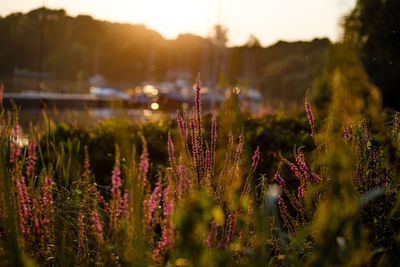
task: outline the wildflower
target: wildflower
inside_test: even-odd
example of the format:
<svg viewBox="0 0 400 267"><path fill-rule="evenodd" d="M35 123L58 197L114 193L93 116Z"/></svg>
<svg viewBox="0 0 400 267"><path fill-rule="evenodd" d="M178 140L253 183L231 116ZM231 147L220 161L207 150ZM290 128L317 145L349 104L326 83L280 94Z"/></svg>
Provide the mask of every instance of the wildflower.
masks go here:
<svg viewBox="0 0 400 267"><path fill-rule="evenodd" d="M164 216L162 226L162 233L161 240L158 242L156 247L153 252L153 257L157 262L161 262L161 254L163 251L171 249L175 242L174 235L174 231L172 217L174 210L174 203L172 198L170 185L163 190L163 214Z"/></svg>
<svg viewBox="0 0 400 267"><path fill-rule="evenodd" d="M144 205L147 210L146 209L147 214L146 215L148 228L151 229L151 225L153 218L153 214L161 199L162 195L162 190L160 186L159 182L157 182L156 186L153 191L150 195L148 199L144 201Z"/></svg>
<svg viewBox="0 0 400 267"><path fill-rule="evenodd" d="M244 143L243 136L241 135L239 136L239 140L236 150L235 161L233 162L238 163L242 152L243 152L243 147Z"/></svg>
<svg viewBox="0 0 400 267"><path fill-rule="evenodd" d="M85 234L85 225L83 220L84 218L82 211L79 211L78 218L78 242L79 256L84 256L84 252Z"/></svg>
<svg viewBox="0 0 400 267"><path fill-rule="evenodd" d="M283 178L277 173L275 175L275 179L278 183L280 186L285 186L285 182Z"/></svg>
<svg viewBox="0 0 400 267"><path fill-rule="evenodd" d="M139 173L138 180L141 182L142 188L145 188L148 183L147 179L147 175L149 168L149 155L147 151L143 151L140 157L139 168Z"/></svg>
<svg viewBox="0 0 400 267"><path fill-rule="evenodd" d="M258 165L258 164L260 157L260 152L258 148L257 148L255 152L254 153L252 160L252 163L251 167L253 171L255 171Z"/></svg>
<svg viewBox="0 0 400 267"><path fill-rule="evenodd" d="M302 186L299 186L298 189L298 198L300 199L304 194L304 190Z"/></svg>
<svg viewBox="0 0 400 267"><path fill-rule="evenodd" d="M28 156L27 160L28 162L27 171L27 175L28 179L32 179L34 176L34 172L35 166L37 159L35 152L36 147L37 145L36 141L32 138L30 141L28 151Z"/></svg>
<svg viewBox="0 0 400 267"><path fill-rule="evenodd" d="M225 242L225 246L232 240L235 229L236 221L236 212L233 212L228 215L228 228Z"/></svg>
<svg viewBox="0 0 400 267"><path fill-rule="evenodd" d="M219 225L213 220L211 223L210 228L206 237L204 241L204 245L209 248L213 246L213 242L216 238L218 231L217 226Z"/></svg>
<svg viewBox="0 0 400 267"><path fill-rule="evenodd" d="M172 169L174 173L175 175L176 173L176 163L174 153L174 145L172 141L170 131L168 134L168 149L169 161Z"/></svg>
<svg viewBox="0 0 400 267"><path fill-rule="evenodd" d="M189 184L190 182L187 174L187 170L186 165L182 164L179 164L177 168L178 174L180 178L179 188L178 190L179 194L184 194L189 188Z"/></svg>
<svg viewBox="0 0 400 267"><path fill-rule="evenodd" d="M195 91L196 91L195 95L195 99L196 117L197 121L196 121L199 140L201 140L201 97L200 90L201 92L200 81L200 76L198 75L195 86Z"/></svg>
<svg viewBox="0 0 400 267"><path fill-rule="evenodd" d="M311 104L308 99L308 93L307 91L305 103L305 108L306 112L310 127L311 127L311 136L314 136L314 117L311 108Z"/></svg>
<svg viewBox="0 0 400 267"><path fill-rule="evenodd" d="M279 195L278 202L278 206L283 207L281 208L287 209L287 207L282 197L280 196Z"/></svg>
<svg viewBox="0 0 400 267"><path fill-rule="evenodd" d="M376 154L374 150L372 149L370 150L369 159L373 161L376 160Z"/></svg>
<svg viewBox="0 0 400 267"><path fill-rule="evenodd" d="M181 139L186 141L188 137L187 126L187 124L185 120L179 115L178 114L177 123L178 127L180 131L180 135Z"/></svg>
<svg viewBox="0 0 400 267"><path fill-rule="evenodd" d="M31 201L29 196L25 182L25 177L21 176L16 179L17 195L17 197L19 201L19 215L21 227L21 231L25 234L25 233L29 233L28 224L29 219L30 221L31 214L31 210L30 205Z"/></svg>
<svg viewBox="0 0 400 267"><path fill-rule="evenodd" d="M210 170L211 164L211 159L210 150L206 150L205 153L205 167L206 171Z"/></svg>
<svg viewBox="0 0 400 267"><path fill-rule="evenodd" d="M53 205L52 189L52 185L54 185L54 183L49 175L47 175L45 179L45 182L43 188L42 186L43 198L43 205L45 206L49 206Z"/></svg>
<svg viewBox="0 0 400 267"><path fill-rule="evenodd" d="M112 173L112 179L111 177L112 186L111 191L112 195L116 195L121 193L120 192L119 190L122 185L122 181L120 176L121 174L121 172L119 166L116 165L113 170Z"/></svg>
<svg viewBox="0 0 400 267"><path fill-rule="evenodd" d="M82 175L83 180L87 182L88 182L89 177L88 179L90 172L91 174L90 168L90 164L88 150L87 146L85 146L84 149L84 154L85 158L84 163L84 173Z"/></svg>
<svg viewBox="0 0 400 267"><path fill-rule="evenodd" d="M100 222L99 215L96 209L92 211L91 210L91 214L92 226L91 224L92 229L100 235L102 235L103 228Z"/></svg>
<svg viewBox="0 0 400 267"><path fill-rule="evenodd" d="M114 226L114 228L117 224L117 222L121 212L121 193L120 189L122 186L122 181L120 177L121 174L119 166L118 167L117 163L112 172L112 179L111 177L112 186L111 191L112 195L112 199L110 205L110 225Z"/></svg>
<svg viewBox="0 0 400 267"><path fill-rule="evenodd" d="M17 142L18 137L20 134L20 128L19 124L14 124L14 125L11 131L11 139L12 141L10 147L11 145L11 152L10 159L10 163L14 163L18 158L20 156L21 150Z"/></svg>
<svg viewBox="0 0 400 267"><path fill-rule="evenodd" d="M211 168L213 172L214 170L215 163L216 157L216 150L217 132L217 121L215 117L215 116L212 117L211 130L211 159L212 166Z"/></svg>
<svg viewBox="0 0 400 267"><path fill-rule="evenodd" d="M198 173L198 169L199 151L199 146L196 133L195 132L196 124L193 117L193 113L190 117L191 138L192 146L193 162L194 168Z"/></svg>

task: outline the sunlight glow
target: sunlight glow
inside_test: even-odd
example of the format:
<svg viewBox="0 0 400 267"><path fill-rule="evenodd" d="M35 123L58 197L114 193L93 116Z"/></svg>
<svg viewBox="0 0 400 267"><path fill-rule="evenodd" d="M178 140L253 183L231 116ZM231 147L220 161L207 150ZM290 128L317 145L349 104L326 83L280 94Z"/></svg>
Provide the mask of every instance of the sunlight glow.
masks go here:
<svg viewBox="0 0 400 267"><path fill-rule="evenodd" d="M290 41L302 39L311 39L317 37L328 37L335 40L339 33L338 23L341 17L355 5L355 0L282 0L278 1L262 0L250 0L246 1L234 0L204 0L200 1L194 0L148 0L144 1L132 0L116 0L112 1L98 0L46 0L45 5L50 8L65 8L70 15L87 14L99 19L137 24L142 24L161 33L165 38L174 38L181 33L192 33L205 37L209 36L213 25L220 23L229 29L228 36L230 45L241 45L246 42L250 34L256 35L263 45L268 45L281 39ZM11 12L26 12L43 4L42 0L13 0L0 4L0 13L3 17Z"/></svg>

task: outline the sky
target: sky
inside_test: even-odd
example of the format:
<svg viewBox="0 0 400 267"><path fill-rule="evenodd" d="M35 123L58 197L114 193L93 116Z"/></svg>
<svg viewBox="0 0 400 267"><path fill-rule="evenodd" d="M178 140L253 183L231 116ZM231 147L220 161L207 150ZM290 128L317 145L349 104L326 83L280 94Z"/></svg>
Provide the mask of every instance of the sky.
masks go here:
<svg viewBox="0 0 400 267"><path fill-rule="evenodd" d="M158 31L166 38L170 39L175 38L182 33L192 33L205 37L210 36L213 25L218 23L229 29L228 33L229 45L240 45L245 44L251 34L255 35L260 41L263 47L272 44L279 40L291 41L300 40L310 40L314 38L328 37L335 42L340 36L341 32L339 24L341 18L355 6L356 0L140 0L9 0L0 0L0 15L5 16L13 12L26 12L44 5L49 8L65 9L69 15L87 14L97 19L136 24L145 24L148 28Z"/></svg>

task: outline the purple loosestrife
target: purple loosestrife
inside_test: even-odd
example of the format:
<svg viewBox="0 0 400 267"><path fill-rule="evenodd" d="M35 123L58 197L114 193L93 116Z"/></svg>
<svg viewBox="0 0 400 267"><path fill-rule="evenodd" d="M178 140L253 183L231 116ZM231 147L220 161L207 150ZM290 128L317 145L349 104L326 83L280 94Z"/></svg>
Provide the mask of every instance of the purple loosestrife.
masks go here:
<svg viewBox="0 0 400 267"><path fill-rule="evenodd" d="M198 75L195 86L195 92L196 90L195 99L195 107L196 111L195 115L197 131L197 157L198 161L197 165L198 171L198 179L200 179L203 174L204 168L203 162L204 162L203 140L202 135L202 124L201 103L201 93L200 78L200 74L198 74Z"/></svg>
<svg viewBox="0 0 400 267"><path fill-rule="evenodd" d="M301 173L295 164L291 163L290 164L291 170L295 173L296 177L302 182L304 182L304 181L303 177Z"/></svg>
<svg viewBox="0 0 400 267"><path fill-rule="evenodd" d="M10 159L10 163L15 163L20 155L21 151L21 149L18 144L17 141L18 141L18 137L20 134L21 130L19 124L15 123L11 131L11 150Z"/></svg>
<svg viewBox="0 0 400 267"><path fill-rule="evenodd" d="M276 173L275 175L275 179L278 183L280 186L285 186L285 182L283 178L278 174L280 173Z"/></svg>
<svg viewBox="0 0 400 267"><path fill-rule="evenodd" d="M317 175L314 173L312 173L305 162L305 158L303 153L301 152L297 155L296 160L296 161L299 167L302 172L304 177L309 177L310 180L316 182L320 182L321 180L321 178Z"/></svg>
<svg viewBox="0 0 400 267"><path fill-rule="evenodd" d="M371 149L369 154L369 158L370 160L375 161L376 159L376 154L374 150L372 149Z"/></svg>
<svg viewBox="0 0 400 267"><path fill-rule="evenodd" d="M29 145L28 151L28 155L27 162L28 160L27 170L27 174L28 180L32 180L34 176L35 167L37 159L36 154L36 148L37 144L34 138L31 138Z"/></svg>
<svg viewBox="0 0 400 267"><path fill-rule="evenodd" d="M304 194L304 190L302 186L300 185L298 188L298 198L300 199Z"/></svg>
<svg viewBox="0 0 400 267"><path fill-rule="evenodd" d="M47 175L45 179L44 184L42 187L43 199L43 206L45 207L49 207L51 212L53 211L53 207L52 206L54 203L52 195L52 188L55 183L53 181L49 175Z"/></svg>
<svg viewBox="0 0 400 267"><path fill-rule="evenodd" d="M212 172L212 176L214 173L216 158L216 152L217 134L217 121L215 116L212 117L211 130L211 161L212 167L211 165Z"/></svg>
<svg viewBox="0 0 400 267"><path fill-rule="evenodd" d="M213 220L211 223L210 228L206 237L204 241L204 245L209 248L213 246L213 242L214 243L218 233L218 227L217 229L218 224Z"/></svg>
<svg viewBox="0 0 400 267"><path fill-rule="evenodd" d="M27 189L25 182L25 177L21 176L19 176L16 180L17 194L18 204L19 216L21 227L21 229L22 233L27 234L31 231L29 231L29 227L28 225L31 218L31 206L30 208L31 202L30 197L29 197Z"/></svg>
<svg viewBox="0 0 400 267"><path fill-rule="evenodd" d="M33 216L33 222L36 229L36 233L38 237L39 236L41 235L40 218L40 207L39 203L40 199L38 194L37 196L32 198Z"/></svg>
<svg viewBox="0 0 400 267"><path fill-rule="evenodd" d="M278 206L282 208L287 209L287 207L282 197L280 196L279 195L278 202Z"/></svg>
<svg viewBox="0 0 400 267"><path fill-rule="evenodd" d="M191 114L190 119L191 137L192 148L193 160L193 164L194 170L197 176L198 181L199 179L199 146L196 133L196 123L194 119L193 114Z"/></svg>
<svg viewBox="0 0 400 267"><path fill-rule="evenodd" d="M241 155L243 151L243 147L244 143L243 137L241 134L239 137L239 141L236 148L236 154L234 160L234 165L232 166L236 167L236 166L239 162Z"/></svg>
<svg viewBox="0 0 400 267"><path fill-rule="evenodd" d="M254 173L256 169L257 168L260 157L260 153L259 148L257 148L254 153L252 160L252 163L251 168Z"/></svg>
<svg viewBox="0 0 400 267"><path fill-rule="evenodd" d="M177 168L178 173L179 177L179 183L178 194L180 199L183 195L187 195L186 194L189 189L190 183L189 177L188 179L187 169L185 164L179 164Z"/></svg>
<svg viewBox="0 0 400 267"><path fill-rule="evenodd" d="M52 191L54 183L50 175L47 175L45 178L44 183L41 188L42 192L42 207L43 219L41 222L42 232L45 236L42 235L43 239L45 237L51 240L53 239L54 240L53 232L51 230L54 225L54 204L53 195Z"/></svg>
<svg viewBox="0 0 400 267"><path fill-rule="evenodd" d="M149 196L144 202L145 211L146 216L146 220L148 228L151 229L152 225L153 215L154 212L158 206L160 201L161 200L163 191L162 190L158 181L153 191Z"/></svg>
<svg viewBox="0 0 400 267"><path fill-rule="evenodd" d="M170 132L168 132L168 152L170 165L172 169L174 175L178 174L177 173L176 162L174 152L174 146L173 141L172 141Z"/></svg>
<svg viewBox="0 0 400 267"><path fill-rule="evenodd" d="M206 173L210 173L209 172L211 169L211 155L210 150L207 149L205 152L205 162L204 162Z"/></svg>
<svg viewBox="0 0 400 267"><path fill-rule="evenodd" d="M125 190L123 197L122 209L126 218L128 218L129 217L131 213L130 207L129 203L130 205L130 199L129 194L127 190Z"/></svg>
<svg viewBox="0 0 400 267"><path fill-rule="evenodd" d="M311 136L314 136L314 116L311 109L311 103L309 101L307 96L306 95L305 104L305 109L309 123L311 130Z"/></svg>
<svg viewBox="0 0 400 267"><path fill-rule="evenodd" d="M161 240L158 242L156 247L153 252L153 257L157 263L161 261L161 254L165 251L171 250L175 242L174 235L174 227L173 223L172 218L174 211L174 204L171 189L168 185L163 192L163 212L162 229L162 233Z"/></svg>
<svg viewBox="0 0 400 267"><path fill-rule="evenodd" d="M96 186L96 184L90 184L88 187L88 192L92 193L95 197L97 203L99 204L103 204L104 208L107 210L109 210L108 204L104 199L100 192L99 191Z"/></svg>
<svg viewBox="0 0 400 267"><path fill-rule="evenodd" d="M121 176L120 178L121 173L120 169L118 165L116 165L113 170L112 173L112 179L111 177L112 185L111 192L113 196L118 195L120 195L120 188L122 187L122 183Z"/></svg>
<svg viewBox="0 0 400 267"><path fill-rule="evenodd" d="M84 257L86 256L85 249L85 229L84 216L81 210L78 215L78 254L80 257Z"/></svg>
<svg viewBox="0 0 400 267"><path fill-rule="evenodd" d="M195 86L196 93L195 95L195 99L196 117L197 131L198 139L200 143L200 146L202 146L202 137L201 132L202 134L201 121L201 92L200 79L200 75L198 75Z"/></svg>
<svg viewBox="0 0 400 267"><path fill-rule="evenodd" d="M348 138L349 140L351 136L350 135L350 131L348 126L344 124L343 125L343 131L344 139L345 137L347 143Z"/></svg>
<svg viewBox="0 0 400 267"><path fill-rule="evenodd" d="M149 155L147 151L143 151L140 157L139 168L139 175L138 179L142 186L142 189L146 188L146 187L148 183L147 179L147 175L149 168Z"/></svg>
<svg viewBox="0 0 400 267"><path fill-rule="evenodd" d="M84 157L85 155L84 164L84 171L82 175L83 181L88 182L89 182L89 176L91 172L90 169L90 164L88 150L87 146L85 146L84 149Z"/></svg>
<svg viewBox="0 0 400 267"><path fill-rule="evenodd" d="M222 247L226 248L227 245L232 241L235 230L236 222L236 217L237 213L236 211L229 214L227 220L228 222L227 227L228 227L227 229L224 246Z"/></svg>
<svg viewBox="0 0 400 267"><path fill-rule="evenodd" d="M103 229L103 228L100 221L99 215L96 209L95 209L91 211L91 220L92 224L91 227L94 232L98 234L99 237L102 237Z"/></svg>
<svg viewBox="0 0 400 267"><path fill-rule="evenodd" d="M112 185L111 191L112 197L110 205L110 224L113 228L117 226L117 222L121 212L121 193L120 189L122 186L121 173L119 165L119 161L117 161L113 170L111 179Z"/></svg>
<svg viewBox="0 0 400 267"><path fill-rule="evenodd" d="M177 120L177 124L180 131L180 135L181 139L185 141L185 144L188 138L188 133L187 124L185 120L179 115L178 114Z"/></svg>

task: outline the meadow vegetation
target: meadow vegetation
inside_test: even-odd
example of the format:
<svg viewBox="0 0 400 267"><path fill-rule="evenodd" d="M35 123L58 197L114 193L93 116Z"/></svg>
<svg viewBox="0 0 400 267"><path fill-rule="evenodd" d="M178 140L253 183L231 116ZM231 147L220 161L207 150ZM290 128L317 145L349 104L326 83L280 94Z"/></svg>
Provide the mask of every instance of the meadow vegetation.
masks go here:
<svg viewBox="0 0 400 267"><path fill-rule="evenodd" d="M399 264L399 229L400 199L397 194L400 150L400 117L398 113L382 113L379 104L379 95L373 86L366 85L349 90L346 86L347 74L338 70L328 78L333 89L328 106L319 113L325 117L314 116L313 107L307 93L305 100L305 112L293 117L278 114L255 117L237 110L238 98L234 91L222 108L223 116L202 115L199 80L197 80L195 106L190 114L178 113L176 123L167 118L155 123L135 125L122 118L104 121L89 130L69 125L55 125L44 115L44 127L32 126L27 133L28 144L20 144L21 129L18 123L18 112L2 110L0 141L0 265L41 265L72 266L76 265L135 266L224 266L305 265L309 266L340 265L354 266ZM360 97L361 93L372 97L367 101Z"/></svg>

